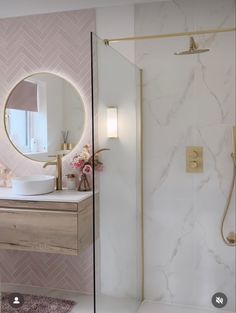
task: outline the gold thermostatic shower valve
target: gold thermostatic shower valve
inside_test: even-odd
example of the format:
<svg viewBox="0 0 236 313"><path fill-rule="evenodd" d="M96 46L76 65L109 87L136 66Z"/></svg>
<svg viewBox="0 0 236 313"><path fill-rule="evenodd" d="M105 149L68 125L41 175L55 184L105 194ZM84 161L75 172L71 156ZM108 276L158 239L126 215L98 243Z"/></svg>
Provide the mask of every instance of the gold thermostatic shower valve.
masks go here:
<svg viewBox="0 0 236 313"><path fill-rule="evenodd" d="M191 147L187 147L186 150L186 171L190 173L202 173L203 171L203 148L198 146L193 146Z"/></svg>

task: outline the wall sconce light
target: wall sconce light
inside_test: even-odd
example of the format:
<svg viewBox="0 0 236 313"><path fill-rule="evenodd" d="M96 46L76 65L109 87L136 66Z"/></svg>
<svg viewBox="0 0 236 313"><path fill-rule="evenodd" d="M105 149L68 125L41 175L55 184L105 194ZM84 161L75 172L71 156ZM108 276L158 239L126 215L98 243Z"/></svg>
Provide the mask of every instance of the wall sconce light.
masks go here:
<svg viewBox="0 0 236 313"><path fill-rule="evenodd" d="M108 138L118 138L118 112L117 107L108 107L107 110L107 134Z"/></svg>

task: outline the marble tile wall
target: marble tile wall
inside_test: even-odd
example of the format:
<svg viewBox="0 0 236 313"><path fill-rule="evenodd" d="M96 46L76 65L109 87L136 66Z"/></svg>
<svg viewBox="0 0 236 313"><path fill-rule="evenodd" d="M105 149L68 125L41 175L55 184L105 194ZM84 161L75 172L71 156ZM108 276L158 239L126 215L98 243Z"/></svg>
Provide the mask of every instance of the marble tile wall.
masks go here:
<svg viewBox="0 0 236 313"><path fill-rule="evenodd" d="M80 94L85 105L86 116L85 129L81 140L74 150L81 151L83 145L91 142L91 101L90 44L90 31L95 31L95 10L74 11L14 18L0 19L0 116L3 117L4 104L10 91L23 78L37 72L50 72L59 75L72 82ZM74 257L49 254L41 254L26 252L0 251L0 274L3 283L9 283L74 290L84 293L91 293L93 286L93 275L92 246L78 257ZM41 173L50 173L55 169L43 169L41 163L29 160L17 153L10 143L6 135L2 121L0 127L0 167L11 169L15 175L29 175ZM63 166L64 173L68 173L71 156L64 157Z"/></svg>
<svg viewBox="0 0 236 313"><path fill-rule="evenodd" d="M224 292L228 298L227 310L234 311L235 271L235 250L226 246L220 237L220 223L230 186L233 168L230 155L232 151L231 136L231 128L235 123L235 33L199 36L195 38L201 47L210 48L210 52L198 55L178 56L173 55L174 52L188 49L188 37L136 42L136 64L144 70L144 199L145 221L145 298L162 302L201 306L208 308L212 307L211 296L218 291ZM166 2L135 5L135 35L146 35L235 26L235 0L174 0ZM185 147L200 144L204 149L204 174L188 174L185 170ZM232 201L229 215L226 222L226 231L233 229L235 218L235 201Z"/></svg>

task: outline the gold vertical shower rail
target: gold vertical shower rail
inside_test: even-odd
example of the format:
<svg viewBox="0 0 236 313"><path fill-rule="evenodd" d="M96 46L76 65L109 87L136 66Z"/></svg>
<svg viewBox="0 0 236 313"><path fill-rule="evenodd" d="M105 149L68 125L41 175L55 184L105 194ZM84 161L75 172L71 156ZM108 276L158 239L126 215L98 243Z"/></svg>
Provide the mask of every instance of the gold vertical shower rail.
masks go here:
<svg viewBox="0 0 236 313"><path fill-rule="evenodd" d="M140 130L141 158L140 162L141 166L141 285L141 300L144 301L144 264L145 260L144 253L144 201L143 194L144 196L143 186L144 188L143 181L143 175L144 171L143 166L144 158L143 154L144 152L143 141L144 143L143 134L143 70L141 69L139 70L140 76Z"/></svg>
<svg viewBox="0 0 236 313"><path fill-rule="evenodd" d="M155 39L170 38L188 36L200 35L207 34L221 33L230 32L234 32L236 31L236 27L227 27L229 28L215 29L211 29L195 31L185 32L171 33L167 34L151 35L146 36L128 37L119 38L105 39L104 42L107 46L108 45L111 43L118 42L130 41L135 40L133 41L140 40L146 40Z"/></svg>

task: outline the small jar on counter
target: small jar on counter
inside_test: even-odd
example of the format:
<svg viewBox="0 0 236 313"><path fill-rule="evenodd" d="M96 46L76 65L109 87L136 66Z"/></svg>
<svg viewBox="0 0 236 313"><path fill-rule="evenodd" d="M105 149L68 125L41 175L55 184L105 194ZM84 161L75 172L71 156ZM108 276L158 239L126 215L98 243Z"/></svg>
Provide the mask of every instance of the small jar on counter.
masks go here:
<svg viewBox="0 0 236 313"><path fill-rule="evenodd" d="M76 178L75 174L67 174L66 177L66 186L68 190L76 190Z"/></svg>
<svg viewBox="0 0 236 313"><path fill-rule="evenodd" d="M0 167L0 187L9 187L7 188L11 187L11 182L12 174L11 170L8 170L10 169Z"/></svg>

